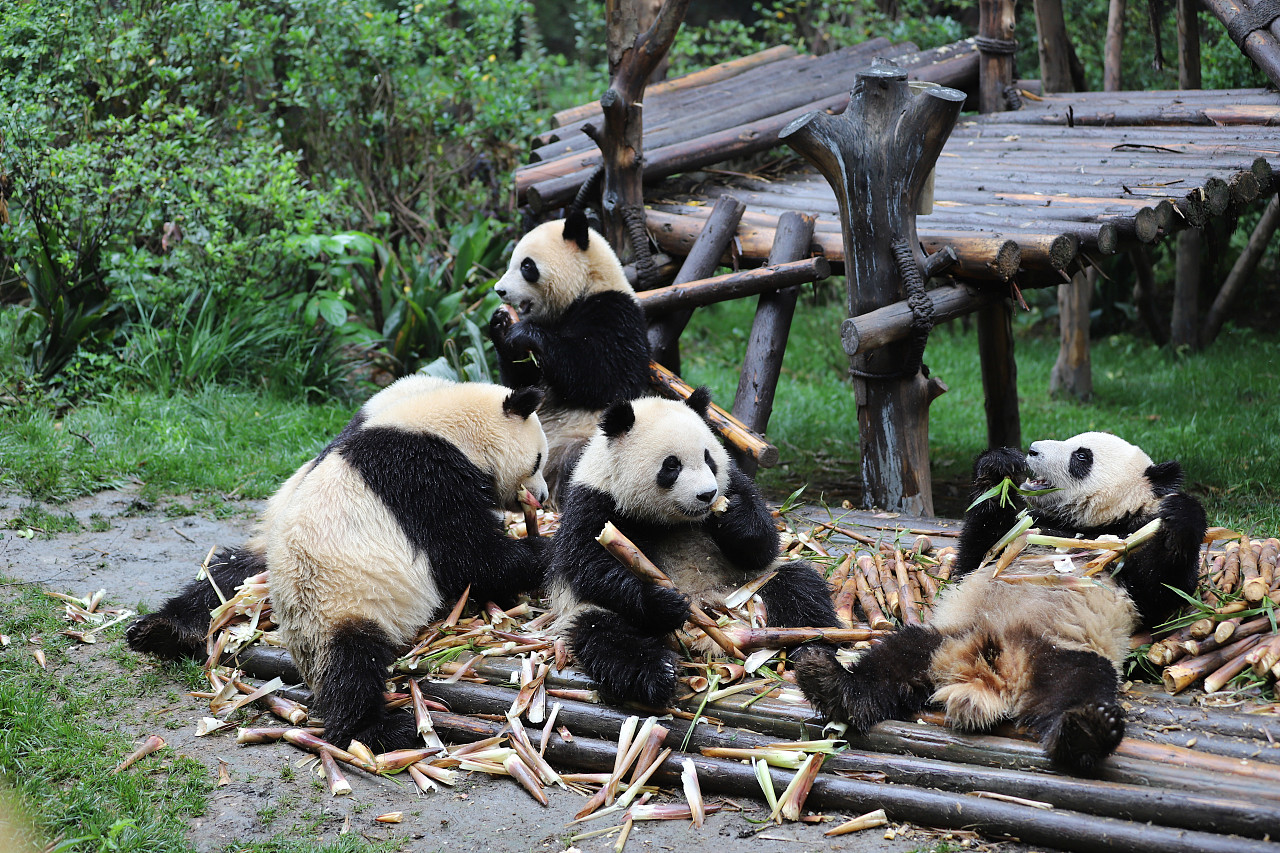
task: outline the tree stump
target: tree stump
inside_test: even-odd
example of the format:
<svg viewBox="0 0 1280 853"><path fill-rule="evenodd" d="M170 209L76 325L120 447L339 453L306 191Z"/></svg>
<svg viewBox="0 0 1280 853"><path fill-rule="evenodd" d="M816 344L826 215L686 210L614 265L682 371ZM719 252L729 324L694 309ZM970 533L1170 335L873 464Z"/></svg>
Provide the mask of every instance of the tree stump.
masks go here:
<svg viewBox="0 0 1280 853"><path fill-rule="evenodd" d="M925 260L918 240L915 217L924 185L964 105L964 92L936 86L911 96L904 69L879 59L868 70L858 73L847 110L840 115L813 112L789 124L779 137L807 158L831 184L839 205L846 262L848 314L852 318L901 300L909 275L918 277ZM946 387L924 376L911 339L850 358L857 398L864 504L919 515L933 514L928 451L928 405Z"/></svg>

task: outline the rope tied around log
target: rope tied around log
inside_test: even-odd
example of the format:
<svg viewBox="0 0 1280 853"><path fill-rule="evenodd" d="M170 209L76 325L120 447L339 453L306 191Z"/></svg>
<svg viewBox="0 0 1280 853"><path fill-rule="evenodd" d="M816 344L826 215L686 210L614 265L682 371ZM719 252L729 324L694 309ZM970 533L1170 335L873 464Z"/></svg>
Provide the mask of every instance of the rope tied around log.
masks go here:
<svg viewBox="0 0 1280 853"><path fill-rule="evenodd" d="M1268 28L1274 20L1280 17L1280 0L1260 0L1233 17L1226 25L1228 35L1240 49L1244 50L1244 42L1249 35L1255 31Z"/></svg>
<svg viewBox="0 0 1280 853"><path fill-rule="evenodd" d="M1002 39L980 35L973 38L980 53L993 56L1015 55L1019 47L1017 39Z"/></svg>
<svg viewBox="0 0 1280 853"><path fill-rule="evenodd" d="M880 373L850 368L850 376L863 379L883 379L908 378L923 370L925 377L929 375L928 367L922 362L929 335L935 323L934 305L925 288L924 281L908 241L902 238L895 238L892 243L893 254L903 282L907 303L912 313L909 350L900 370Z"/></svg>
<svg viewBox="0 0 1280 853"><path fill-rule="evenodd" d="M620 210L634 253L634 265L636 272L636 290L647 290L652 287L658 273L653 262L648 235L645 224L643 206L624 205ZM576 193L572 206L581 209L599 186L605 174L605 165L601 163L595 167ZM600 131L595 125L588 123L581 128L582 132L603 150L600 138Z"/></svg>

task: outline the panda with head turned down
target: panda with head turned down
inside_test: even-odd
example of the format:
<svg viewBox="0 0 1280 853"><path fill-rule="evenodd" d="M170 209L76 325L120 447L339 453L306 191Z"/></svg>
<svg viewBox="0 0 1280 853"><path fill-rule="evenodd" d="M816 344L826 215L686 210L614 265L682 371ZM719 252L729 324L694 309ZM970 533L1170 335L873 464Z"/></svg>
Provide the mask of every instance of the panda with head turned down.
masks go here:
<svg viewBox="0 0 1280 853"><path fill-rule="evenodd" d="M547 497L542 468L548 450L535 410L543 396L537 388L519 391L484 383L455 383L425 376L409 376L373 396L322 453L301 467L268 501L257 535L241 548L220 551L208 574L227 596L247 577L267 569L273 612L286 646L315 696L313 710L324 719L326 738L343 749L353 737L380 751L412 745L416 726L408 713L386 713L383 691L389 665L438 610L454 602L468 586L477 601L513 602L517 593L538 587L544 578L544 539L510 539L502 528L502 509L517 509L522 486L539 499ZM131 648L167 657L204 657L211 610L220 603L208 580L195 580L155 612L135 621L126 634Z"/></svg>
<svg viewBox="0 0 1280 853"><path fill-rule="evenodd" d="M1009 719L1035 733L1053 764L1072 772L1089 774L1116 748L1124 732L1123 712L1118 702L1119 678L1131 635L1141 625L1156 625L1177 610L1182 600L1172 589L1193 592L1207 517L1198 500L1180 491L1183 474L1178 462L1154 463L1143 451L1115 436L1091 431L1067 440L1034 442L1026 456L1011 447L984 452L975 462L974 499L1008 477L1017 482L1027 468L1032 473L1023 490L1057 490L1026 498L1026 505L1041 531L1069 537L1126 536L1158 517L1162 524L1153 538L1095 576L1093 587L1074 589L992 578L991 566L976 571L987 551L1014 526L1022 502L1002 505L998 497L986 499L966 513L954 575L957 582L943 593L931 625L902 627L863 655L847 670L823 649L806 650L794 662L798 683L815 708L827 718L848 723L859 734L881 720L911 716L931 701L943 704L949 724L978 732ZM1051 558L1024 555L1005 574L1058 574Z"/></svg>
<svg viewBox="0 0 1280 853"><path fill-rule="evenodd" d="M517 243L507 270L494 287L500 298L520 315L514 323L507 309L499 307L490 320L489 334L497 352L501 382L513 388L541 387L548 396L539 413L550 444L547 474L553 497L559 498L581 448L592 435L601 412L612 402L640 397L647 389L650 354L644 314L617 258L603 236L588 227L586 214L573 208L564 219L538 225Z"/></svg>
<svg viewBox="0 0 1280 853"><path fill-rule="evenodd" d="M833 627L839 625L825 579L806 561L779 561L779 535L770 512L751 480L735 466L705 421L710 394L702 387L683 402L648 397L614 404L602 415L599 430L583 450L563 502L560 525L553 542L549 576L552 606L568 635L570 648L583 671L611 698L661 707L675 690L677 657L672 636L690 616L690 599L714 605L743 584L773 569L778 574L760 589L769 625ZM597 542L597 536L609 520L674 582L673 590L636 577Z"/></svg>

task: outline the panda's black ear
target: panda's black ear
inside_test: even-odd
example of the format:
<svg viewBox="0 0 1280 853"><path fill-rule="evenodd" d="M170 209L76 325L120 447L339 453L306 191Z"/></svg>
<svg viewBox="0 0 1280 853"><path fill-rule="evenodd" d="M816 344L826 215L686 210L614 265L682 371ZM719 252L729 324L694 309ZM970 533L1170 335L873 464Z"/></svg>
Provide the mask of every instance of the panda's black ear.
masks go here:
<svg viewBox="0 0 1280 853"><path fill-rule="evenodd" d="M538 407L543 401L545 393L542 389L534 387L528 387L513 392L507 396L503 403L503 411L508 415L516 415L523 419L527 419Z"/></svg>
<svg viewBox="0 0 1280 853"><path fill-rule="evenodd" d="M632 428L635 422L635 415L633 407L630 401L618 401L609 406L602 415L599 424L606 437L614 438L624 434Z"/></svg>
<svg viewBox="0 0 1280 853"><path fill-rule="evenodd" d="M711 395L709 389L705 386L700 386L685 400L686 404L692 409L704 420L706 420L709 406L711 401Z"/></svg>
<svg viewBox="0 0 1280 853"><path fill-rule="evenodd" d="M585 212L578 208L570 208L566 217L563 235L565 240L575 242L581 251L586 251L589 244L589 225Z"/></svg>
<svg viewBox="0 0 1280 853"><path fill-rule="evenodd" d="M1175 460L1151 465L1146 469L1145 474L1157 495L1163 496L1178 491L1181 487L1184 477L1183 471L1179 463Z"/></svg>

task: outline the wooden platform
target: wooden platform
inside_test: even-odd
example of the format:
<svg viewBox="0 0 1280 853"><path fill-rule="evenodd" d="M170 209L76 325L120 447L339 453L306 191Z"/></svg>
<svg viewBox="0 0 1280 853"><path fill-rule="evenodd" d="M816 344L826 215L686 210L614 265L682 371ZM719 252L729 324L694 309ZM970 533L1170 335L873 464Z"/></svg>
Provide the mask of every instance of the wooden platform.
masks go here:
<svg viewBox="0 0 1280 853"><path fill-rule="evenodd" d="M1044 98L1017 111L962 119L938 161L933 212L917 220L922 243L930 253L950 244L961 257L958 278L1007 279L1016 274L1021 285L1059 284L1065 271L1091 256L1109 255L1134 244L1154 242L1184 227L1202 225L1212 216L1238 211L1275 190L1274 170L1280 166L1280 94L1263 90L1238 92L1160 93L1092 93ZM777 179L718 176L715 183L685 184L678 193L660 186L652 191L648 225L665 252L685 254L715 197L730 193L749 207L738 234L744 259L767 257L777 216L790 209L817 214L815 241L832 265L844 261L837 202L826 181L806 166L798 167ZM1142 126L1118 124L1141 119L1150 121Z"/></svg>
<svg viewBox="0 0 1280 853"><path fill-rule="evenodd" d="M1160 239L1184 227L1203 225L1210 217L1239 210L1276 191L1274 171L1280 164L1280 94L1267 90L1081 93L1040 97L1023 92L1021 110L961 119L938 162L933 213L918 220L921 241L930 253L951 244L961 259L953 274L965 280L1016 280L1023 286L1056 284L1087 260ZM741 258L751 263L767 258L778 216L789 209L818 215L815 245L832 264L843 263L843 250L835 197L825 182L799 160L780 176L715 174L711 180L697 170L776 147L779 130L811 110L843 111L856 74L879 55L907 67L911 79L970 90L976 85L978 55L972 39L926 52L876 39L821 57L797 55L788 48L776 48L658 85L645 97L645 166L649 227L664 252L686 256L717 196L732 194L748 206L737 234ZM557 114L562 126L537 138L530 163L516 173L518 196L537 210L566 204L599 161L599 153L581 127L599 119L598 105L589 104ZM678 172L690 177L663 182Z"/></svg>

